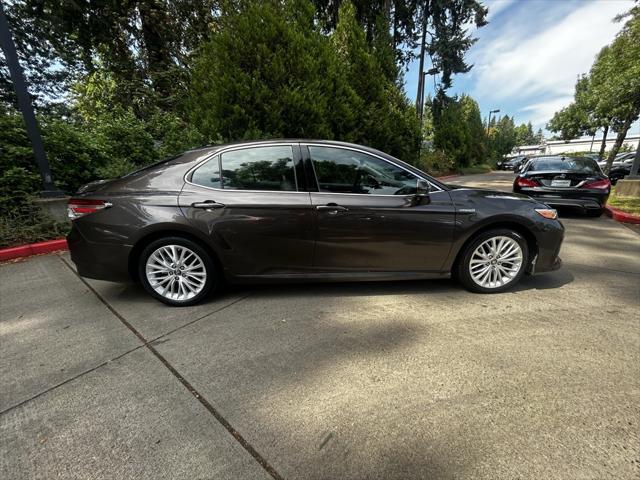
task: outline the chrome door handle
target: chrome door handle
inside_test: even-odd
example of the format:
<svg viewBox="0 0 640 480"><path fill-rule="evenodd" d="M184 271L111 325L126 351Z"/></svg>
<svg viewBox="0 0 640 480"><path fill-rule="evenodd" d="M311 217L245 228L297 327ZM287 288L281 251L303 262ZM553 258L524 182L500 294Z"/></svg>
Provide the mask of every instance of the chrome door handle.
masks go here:
<svg viewBox="0 0 640 480"><path fill-rule="evenodd" d="M322 205L316 206L316 209L320 211L326 211L334 214L340 212L345 212L349 209L345 207L340 205L334 204L328 204L326 205Z"/></svg>
<svg viewBox="0 0 640 480"><path fill-rule="evenodd" d="M208 209L218 209L226 207L224 206L226 205L210 200L203 202L196 202L191 204L192 209L193 208Z"/></svg>

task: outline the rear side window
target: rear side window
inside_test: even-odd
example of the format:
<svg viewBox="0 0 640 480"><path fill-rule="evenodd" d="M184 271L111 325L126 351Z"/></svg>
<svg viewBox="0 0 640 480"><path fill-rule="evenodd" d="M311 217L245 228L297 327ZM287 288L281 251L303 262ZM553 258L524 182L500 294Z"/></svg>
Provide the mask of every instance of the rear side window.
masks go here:
<svg viewBox="0 0 640 480"><path fill-rule="evenodd" d="M194 171L191 181L196 184L207 187L240 190L278 191L297 191L294 169L292 146L265 146L229 151L207 162Z"/></svg>
<svg viewBox="0 0 640 480"><path fill-rule="evenodd" d="M416 176L393 164L373 156L361 152L338 148L308 146L318 183L320 192L390 195L403 195L416 194L417 180Z"/></svg>

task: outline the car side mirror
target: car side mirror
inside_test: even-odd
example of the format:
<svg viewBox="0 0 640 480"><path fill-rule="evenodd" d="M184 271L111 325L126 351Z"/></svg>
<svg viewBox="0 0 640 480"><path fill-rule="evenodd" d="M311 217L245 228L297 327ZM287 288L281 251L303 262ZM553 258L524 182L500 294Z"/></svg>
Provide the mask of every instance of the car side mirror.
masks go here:
<svg viewBox="0 0 640 480"><path fill-rule="evenodd" d="M425 197L429 195L430 193L430 189L431 187L429 182L427 181L422 179L418 179L417 181L416 190L416 196L421 197Z"/></svg>

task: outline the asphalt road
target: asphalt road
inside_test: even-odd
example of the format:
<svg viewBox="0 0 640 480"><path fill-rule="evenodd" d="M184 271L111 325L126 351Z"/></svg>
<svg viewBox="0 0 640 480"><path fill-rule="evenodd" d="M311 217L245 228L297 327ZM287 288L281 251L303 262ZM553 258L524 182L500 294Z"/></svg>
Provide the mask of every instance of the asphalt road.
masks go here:
<svg viewBox="0 0 640 480"><path fill-rule="evenodd" d="M179 309L166 307L146 296L139 287L80 280L65 254L43 256L0 266L0 478L226 479L276 478L293 479L438 479L442 478L507 479L637 479L640 475L640 235L607 218L563 217L568 232L561 254L565 266L558 272L527 278L511 293L486 296L468 293L451 281L246 287L230 289L201 306ZM509 189L512 173L495 173L451 180L470 185Z"/></svg>

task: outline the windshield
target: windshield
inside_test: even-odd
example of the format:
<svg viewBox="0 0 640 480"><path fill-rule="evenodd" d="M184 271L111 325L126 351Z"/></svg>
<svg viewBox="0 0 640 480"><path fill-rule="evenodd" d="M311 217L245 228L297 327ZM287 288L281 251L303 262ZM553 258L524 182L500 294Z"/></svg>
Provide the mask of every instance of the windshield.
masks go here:
<svg viewBox="0 0 640 480"><path fill-rule="evenodd" d="M599 172L599 168L595 161L589 158L554 157L550 157L548 158L542 158L531 161L528 171L561 171L585 173L589 173L591 174Z"/></svg>

